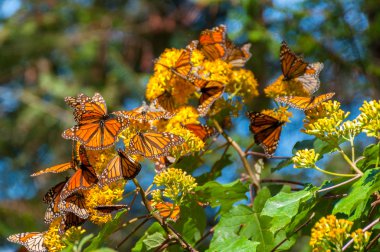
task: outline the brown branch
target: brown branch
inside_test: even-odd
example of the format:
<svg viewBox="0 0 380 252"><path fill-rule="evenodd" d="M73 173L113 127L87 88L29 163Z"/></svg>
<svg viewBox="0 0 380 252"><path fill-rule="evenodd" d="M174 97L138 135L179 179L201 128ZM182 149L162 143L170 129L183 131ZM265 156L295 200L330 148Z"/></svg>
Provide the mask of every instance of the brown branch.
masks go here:
<svg viewBox="0 0 380 252"><path fill-rule="evenodd" d="M352 182L353 181L361 177L361 175L358 175L354 177L345 181L330 187L324 188L317 191L317 192L321 193L319 192L323 192L331 190L339 187Z"/></svg>
<svg viewBox="0 0 380 252"><path fill-rule="evenodd" d="M253 172L251 167L246 158L246 157L245 153L237 143L230 137L225 133L219 124L216 120L213 120L214 125L219 132L231 145L236 151L238 154L243 164L243 166L246 171L251 179L256 191L256 195L260 188L260 183L258 179Z"/></svg>
<svg viewBox="0 0 380 252"><path fill-rule="evenodd" d="M195 246L199 245L201 242L211 234L214 232L214 227L212 227L209 231L204 234L195 244Z"/></svg>
<svg viewBox="0 0 380 252"><path fill-rule="evenodd" d="M368 244L365 249L365 251L369 251L369 249L373 247L378 241L378 240L380 237L380 233L376 235Z"/></svg>
<svg viewBox="0 0 380 252"><path fill-rule="evenodd" d="M146 218L146 219L142 221L139 225L134 228L134 230L132 230L132 232L127 235L116 247L116 249L120 249L118 248L126 241L141 227L150 219L148 218Z"/></svg>
<svg viewBox="0 0 380 252"><path fill-rule="evenodd" d="M284 180L280 179L263 179L262 178L261 183L275 183L286 184L290 184L297 185L305 187L306 185L303 183L295 181Z"/></svg>
<svg viewBox="0 0 380 252"><path fill-rule="evenodd" d="M177 243L177 241L169 238L166 239L162 242L160 246L155 249L155 252L158 252L163 251L168 247L173 244Z"/></svg>
<svg viewBox="0 0 380 252"><path fill-rule="evenodd" d="M182 236L182 235L177 232L167 223L165 221L159 214L159 213L155 212L149 201L146 197L145 192L135 177L133 180L132 180L137 188L139 188L143 203L148 211L158 222L168 234L171 238L176 240L181 246L183 248L189 251L193 252L197 252L197 250L193 248L190 244L186 242Z"/></svg>

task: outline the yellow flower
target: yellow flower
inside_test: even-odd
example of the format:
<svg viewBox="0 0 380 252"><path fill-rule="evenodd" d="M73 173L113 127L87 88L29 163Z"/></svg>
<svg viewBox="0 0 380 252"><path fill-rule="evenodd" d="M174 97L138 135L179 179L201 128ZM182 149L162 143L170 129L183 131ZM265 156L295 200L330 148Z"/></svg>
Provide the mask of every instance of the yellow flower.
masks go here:
<svg viewBox="0 0 380 252"><path fill-rule="evenodd" d="M204 61L199 70L198 71L197 75L201 77L203 79L211 81L211 80L216 81L218 81L225 85L229 82L232 69L230 64L227 63L220 59L218 59L214 61Z"/></svg>
<svg viewBox="0 0 380 252"><path fill-rule="evenodd" d="M54 252L63 250L66 246L66 245L63 241L61 236L58 232L60 224L63 218L59 217L58 217L51 223L48 230L44 235L44 244L48 250Z"/></svg>
<svg viewBox="0 0 380 252"><path fill-rule="evenodd" d="M353 238L354 242L354 246L353 246L355 250L356 251L360 252L365 251L365 248L367 244L369 241L371 234L371 232L363 232L363 230L361 229L357 229L351 234L351 238Z"/></svg>
<svg viewBox="0 0 380 252"><path fill-rule="evenodd" d="M353 139L353 138L361 132L361 127L356 119L355 121L347 121L343 122L341 126L339 128L339 135L340 135L347 140Z"/></svg>
<svg viewBox="0 0 380 252"><path fill-rule="evenodd" d="M89 190L84 191L86 202L86 208L90 215L89 220L96 224L101 224L109 222L112 218L111 214L105 214L98 211L93 208L100 205L111 205L116 203L122 200L123 193L124 191L124 187L126 182L121 181L107 186L107 185L101 188L97 185Z"/></svg>
<svg viewBox="0 0 380 252"><path fill-rule="evenodd" d="M343 136L342 133L344 133L344 127L341 132L340 126L343 122L343 120L347 118L350 112L345 112L340 109L340 103L336 101L330 101L325 102L314 108L305 112L306 116L304 120L304 132L307 134L316 136L316 137L329 142L337 146L339 138ZM349 125L345 125L346 128Z"/></svg>
<svg viewBox="0 0 380 252"><path fill-rule="evenodd" d="M280 121L284 122L288 122L290 121L289 118L292 117L292 113L290 112L289 111L287 107L283 107L281 106L276 109L268 109L261 111L261 113L275 118Z"/></svg>
<svg viewBox="0 0 380 252"><path fill-rule="evenodd" d="M178 168L168 168L167 170L160 173L155 176L153 182L157 187L163 186L162 195L174 201L176 205L180 205L183 200L190 195L191 192L196 188L197 184L195 181L195 178ZM161 198L157 195L155 195L154 199L158 199ZM161 190L158 191L161 192Z"/></svg>
<svg viewBox="0 0 380 252"><path fill-rule="evenodd" d="M257 91L258 84L252 72L248 70L244 69L239 69L237 70L233 70L230 75L229 78L230 79L227 85L226 86L225 92L230 93L229 99L230 97L230 99L234 97L234 96L238 96L242 97L243 102L246 100L251 99L256 96L258 96L258 89Z"/></svg>
<svg viewBox="0 0 380 252"><path fill-rule="evenodd" d="M305 149L303 150L299 150L292 159L294 163L294 168L313 168L315 167L315 163L318 161L319 155L318 153L315 153L314 149Z"/></svg>
<svg viewBox="0 0 380 252"><path fill-rule="evenodd" d="M329 215L329 216L321 218L314 226L311 231L311 238L309 243L312 247L314 251L341 251L345 241L350 237L350 231L352 227L353 222L343 219L338 219L333 215Z"/></svg>
<svg viewBox="0 0 380 252"><path fill-rule="evenodd" d="M113 156L113 155L115 151L113 148L107 148L109 149L101 150L87 150L87 155L89 159L90 164L93 166L97 173L97 174L101 174L103 170L106 166L107 164Z"/></svg>
<svg viewBox="0 0 380 252"><path fill-rule="evenodd" d="M360 109L361 113L356 120L357 120L359 125L360 125L365 133L370 137L375 137L380 140L380 100L377 101L375 100L369 102L365 101Z"/></svg>
<svg viewBox="0 0 380 252"><path fill-rule="evenodd" d="M162 94L168 89L168 85L167 84L171 78L172 74L170 71L170 78L165 75L155 74L151 76L147 84L145 96L146 96L147 100L151 101L153 100Z"/></svg>
<svg viewBox="0 0 380 252"><path fill-rule="evenodd" d="M308 92L304 89L302 84L300 81L296 80L285 81L283 80L284 76L282 75L281 75L271 84L264 89L264 93L265 93L267 97L274 98L282 96L309 96Z"/></svg>

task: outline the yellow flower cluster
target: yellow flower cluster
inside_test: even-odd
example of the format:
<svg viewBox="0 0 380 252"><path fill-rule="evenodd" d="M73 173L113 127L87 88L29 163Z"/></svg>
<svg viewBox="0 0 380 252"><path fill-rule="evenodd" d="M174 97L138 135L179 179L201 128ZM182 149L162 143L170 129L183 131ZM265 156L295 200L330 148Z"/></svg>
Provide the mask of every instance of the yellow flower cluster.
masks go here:
<svg viewBox="0 0 380 252"><path fill-rule="evenodd" d="M158 174L154 178L153 183L158 187L163 186L162 195L161 194L161 190L156 190L153 194L153 201L160 200L162 199L162 196L166 197L174 201L176 205L180 205L183 200L196 188L197 184L194 177L193 177L182 170L177 168L170 168L165 171Z"/></svg>
<svg viewBox="0 0 380 252"><path fill-rule="evenodd" d="M380 100L374 100L369 102L365 101L361 108L360 109L361 113L356 120L358 121L358 123L362 128L365 133L370 137L375 137L380 140Z"/></svg>
<svg viewBox="0 0 380 252"><path fill-rule="evenodd" d="M299 150L292 159L294 163L294 167L297 168L313 168L315 167L315 163L318 161L319 155L317 152L316 154L314 149L305 149L303 150Z"/></svg>
<svg viewBox="0 0 380 252"><path fill-rule="evenodd" d="M289 80L290 81L285 81L283 80L284 76L282 75L279 77L271 84L264 89L264 92L268 98L274 98L284 96L309 96L309 93L304 89L303 84L299 81L295 79Z"/></svg>
<svg viewBox="0 0 380 252"><path fill-rule="evenodd" d="M342 135L342 131L340 130L340 126L343 122L348 116L350 112L345 112L340 109L340 103L336 101L329 101L321 104L315 108L310 110L306 111L306 117L304 120L304 131L306 134L313 135L321 139L334 144L337 145L339 139Z"/></svg>
<svg viewBox="0 0 380 252"><path fill-rule="evenodd" d="M89 190L83 191L86 199L86 208L90 215L89 220L96 224L102 224L106 223L112 219L111 214L105 214L94 209L94 207L101 205L111 205L122 200L124 189L125 183L122 179L120 182L114 183L111 185L107 185L102 188L97 185Z"/></svg>
<svg viewBox="0 0 380 252"><path fill-rule="evenodd" d="M247 100L251 99L256 96L258 96L258 92L257 87L258 87L258 83L253 74L251 71L244 69L236 69L238 70L231 71L231 73L229 76L229 82L225 90L229 94L230 92L229 99L231 99L236 96L238 96L242 97L243 102Z"/></svg>
<svg viewBox="0 0 380 252"><path fill-rule="evenodd" d="M290 112L289 111L287 107L283 107L281 106L276 109L269 109L263 110L260 112L266 115L270 116L277 119L278 120L282 122L288 122L290 121L289 118L292 117L292 113Z"/></svg>
<svg viewBox="0 0 380 252"><path fill-rule="evenodd" d="M333 215L329 215L329 216L321 218L314 226L311 231L311 239L309 244L313 247L313 252L338 251L341 251L345 241L350 237L350 231L352 227L353 222L343 219L338 219Z"/></svg>
<svg viewBox="0 0 380 252"><path fill-rule="evenodd" d="M353 246L355 250L356 251L360 252L365 251L365 248L367 244L369 241L371 234L372 233L367 231L365 232L364 233L362 229L357 229L356 231L351 234L351 238L354 240L354 244Z"/></svg>
<svg viewBox="0 0 380 252"><path fill-rule="evenodd" d="M74 226L65 231L65 233L63 236L63 240L62 237L58 232L60 224L61 224L62 218L60 217L61 218L56 218L50 225L48 231L45 232L44 237L44 244L48 250L48 251L52 252L56 252L61 251L68 246L62 241L65 239L71 241L75 241L80 240L81 235L87 231L80 226L76 227Z"/></svg>

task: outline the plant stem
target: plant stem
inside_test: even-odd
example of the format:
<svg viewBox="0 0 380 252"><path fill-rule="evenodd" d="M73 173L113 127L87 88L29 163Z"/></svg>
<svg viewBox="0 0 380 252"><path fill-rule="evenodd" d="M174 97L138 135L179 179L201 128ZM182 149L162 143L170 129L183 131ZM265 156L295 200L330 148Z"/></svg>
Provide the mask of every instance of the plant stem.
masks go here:
<svg viewBox="0 0 380 252"><path fill-rule="evenodd" d="M331 190L339 187L352 182L353 181L361 177L360 175L356 175L356 176L352 178L340 183L333 186L321 189L316 192L320 192L318 193L323 192Z"/></svg>
<svg viewBox="0 0 380 252"><path fill-rule="evenodd" d="M349 158L344 152L343 150L339 148L339 152L340 152L342 156L350 166L357 174L362 175L363 175L363 173L360 169L359 170L356 166Z"/></svg>
<svg viewBox="0 0 380 252"><path fill-rule="evenodd" d="M376 243L380 237L380 233L378 234L370 241L365 249L365 251L369 251L369 249L373 247Z"/></svg>
<svg viewBox="0 0 380 252"><path fill-rule="evenodd" d="M316 166L313 168L323 173L335 176L346 177L354 177L357 175L353 174L343 174L331 172L324 170Z"/></svg>
<svg viewBox="0 0 380 252"><path fill-rule="evenodd" d="M355 155L354 142L354 138L352 137L350 137L349 142L350 140L351 150L351 157L352 155L351 160L352 161L350 162L355 163Z"/></svg>
<svg viewBox="0 0 380 252"><path fill-rule="evenodd" d="M236 151L238 154L243 164L243 166L246 171L251 179L253 184L255 188L255 192L257 195L257 193L260 189L260 183L253 172L244 152L238 144L230 137L225 133L219 124L216 120L213 120L214 125L219 132L231 145Z"/></svg>
<svg viewBox="0 0 380 252"><path fill-rule="evenodd" d="M300 182L294 181L285 180L279 179L263 179L262 178L261 183L275 183L286 184L290 184L297 185L305 187L305 184Z"/></svg>
<svg viewBox="0 0 380 252"><path fill-rule="evenodd" d="M145 191L143 189L136 178L132 180L137 188L139 188L142 200L145 206L149 213L151 213L152 217L156 219L170 237L175 240L178 241L182 248L192 252L197 252L197 250L193 248L190 244L186 242L182 236L177 232L167 223L164 220L159 214L159 213L155 212L149 201L146 197Z"/></svg>
<svg viewBox="0 0 380 252"><path fill-rule="evenodd" d="M369 230L378 223L380 222L380 218L379 218L375 220L362 229L362 231L363 233ZM350 241L348 242L343 246L342 251L343 251L347 250L354 241L353 237L352 239L348 240Z"/></svg>
<svg viewBox="0 0 380 252"><path fill-rule="evenodd" d="M258 152L257 152L250 151L246 152L247 157L248 155L257 156L263 157L268 159L289 159L292 157L284 156L272 156L269 158L268 158L266 154Z"/></svg>

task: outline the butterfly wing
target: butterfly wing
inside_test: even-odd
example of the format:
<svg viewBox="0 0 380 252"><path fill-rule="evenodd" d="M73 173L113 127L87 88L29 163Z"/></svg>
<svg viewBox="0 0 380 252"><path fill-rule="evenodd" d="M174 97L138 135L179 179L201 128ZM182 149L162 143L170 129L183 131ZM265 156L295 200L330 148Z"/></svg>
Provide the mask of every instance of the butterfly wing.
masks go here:
<svg viewBox="0 0 380 252"><path fill-rule="evenodd" d="M143 156L147 158L157 158L163 156L168 156L168 151L171 147L182 144L185 140L181 137L167 132L157 133L153 132L143 133L138 132L131 140L129 146L132 154L138 154Z"/></svg>
<svg viewBox="0 0 380 252"><path fill-rule="evenodd" d="M176 107L173 95L169 92L168 91L164 91L163 93L156 98L156 100L159 106L160 106L165 110L172 113L174 112Z"/></svg>
<svg viewBox="0 0 380 252"><path fill-rule="evenodd" d="M226 36L226 26L222 25L219 26L214 28L210 30L205 30L201 32L199 40L199 48L208 60L213 60L225 57L226 52L226 48L225 44Z"/></svg>
<svg viewBox="0 0 380 252"><path fill-rule="evenodd" d="M73 166L71 162L66 162L68 163L61 164L51 167L45 169L32 174L31 176L38 176L47 173L60 173L72 168L73 168Z"/></svg>
<svg viewBox="0 0 380 252"><path fill-rule="evenodd" d="M107 165L102 174L100 178L100 185L103 186L112 182L122 179L132 179L137 176L141 169L141 164L140 164L127 155L124 151L118 150L118 155L113 158Z"/></svg>
<svg viewBox="0 0 380 252"><path fill-rule="evenodd" d="M27 232L25 233L21 233L12 235L7 238L7 240L11 242L20 244L24 246L28 251L35 252L43 252L48 251L44 244L44 231L43 233L37 232Z"/></svg>
<svg viewBox="0 0 380 252"><path fill-rule="evenodd" d="M251 112L247 114L250 120L250 129L253 134L254 132L254 139L256 144L260 144L264 150L266 155L269 157L271 157L277 148L282 128L282 126L284 123L270 116L261 113Z"/></svg>
<svg viewBox="0 0 380 252"><path fill-rule="evenodd" d="M319 75L324 66L323 63L317 62L308 65L306 70L304 74L298 77L297 76L297 80L301 82L304 88L310 95L312 94L319 89L320 85Z"/></svg>
<svg viewBox="0 0 380 252"><path fill-rule="evenodd" d="M200 116L205 116L208 112L214 102L222 96L224 91L224 86L221 82L215 81L207 81L204 85L204 86L200 88L201 93L202 93L200 98L199 105L197 109L199 113Z"/></svg>
<svg viewBox="0 0 380 252"><path fill-rule="evenodd" d="M114 211L118 211L119 210L128 208L128 206L123 204L118 204L114 205L100 205L93 208L105 214L108 214Z"/></svg>
<svg viewBox="0 0 380 252"><path fill-rule="evenodd" d="M243 67L247 61L251 58L251 53L249 52L251 45L250 43L245 44L241 47L239 47L233 44L231 40L227 39L226 40L226 52L225 61L229 63L234 67Z"/></svg>
<svg viewBox="0 0 380 252"><path fill-rule="evenodd" d="M183 126L189 130L193 133L203 141L204 141L208 138L216 134L217 132L217 130L215 128L200 124L187 124Z"/></svg>
<svg viewBox="0 0 380 252"><path fill-rule="evenodd" d="M83 224L86 220L87 219L83 219L74 214L70 212L70 213L65 214L63 217L59 227L58 232L61 235L63 235L65 231L74 226L79 226Z"/></svg>
<svg viewBox="0 0 380 252"><path fill-rule="evenodd" d="M308 63L303 60L300 56L298 56L293 52L291 50L288 46L285 41L283 41L280 50L280 59L282 71L284 76L284 80L290 80L298 77L303 75L306 71L308 64Z"/></svg>
<svg viewBox="0 0 380 252"><path fill-rule="evenodd" d="M130 119L144 122L157 120L162 119L168 119L170 118L174 115L168 111L161 109L154 108L155 103L152 103L151 106L144 104L141 106L130 111L119 111L114 113L114 114L122 116L128 119Z"/></svg>
<svg viewBox="0 0 380 252"><path fill-rule="evenodd" d="M154 207L158 212L162 218L169 219L175 222L176 221L178 220L180 212L180 209L178 205L174 206L172 203L168 202L160 202L155 205L154 206Z"/></svg>
<svg viewBox="0 0 380 252"><path fill-rule="evenodd" d="M156 173L159 173L166 169L169 165L173 164L176 160L174 157L170 156L162 156L156 159L154 165L155 163L155 169Z"/></svg>
<svg viewBox="0 0 380 252"><path fill-rule="evenodd" d="M74 193L66 198L66 199L59 202L58 208L63 212L69 212L74 214L83 219L87 219L89 217L89 213L86 209L85 199L83 195L83 194L78 193Z"/></svg>
<svg viewBox="0 0 380 252"><path fill-rule="evenodd" d="M313 108L317 106L321 103L332 98L335 94L336 93L329 93L314 97L308 97L290 96L278 97L274 100L284 103L294 108L302 110L308 110Z"/></svg>

